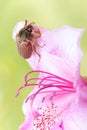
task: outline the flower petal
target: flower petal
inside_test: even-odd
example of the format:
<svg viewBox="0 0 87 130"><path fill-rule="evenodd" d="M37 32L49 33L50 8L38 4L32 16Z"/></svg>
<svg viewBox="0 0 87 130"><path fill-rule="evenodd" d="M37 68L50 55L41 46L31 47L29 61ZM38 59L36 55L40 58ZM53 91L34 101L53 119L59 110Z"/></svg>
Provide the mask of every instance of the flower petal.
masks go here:
<svg viewBox="0 0 87 130"><path fill-rule="evenodd" d="M86 130L87 128L87 115L86 117L87 111L87 81L86 81L81 77L79 77L79 78L76 85L77 91L74 97L74 99L70 107L70 108L65 111L63 123L64 123L64 130L68 130L66 129L73 130ZM67 117L66 115L67 113Z"/></svg>
<svg viewBox="0 0 87 130"><path fill-rule="evenodd" d="M31 114L29 115L28 115L24 118L26 118L24 122L19 128L19 130L30 130L32 127L32 120L33 122Z"/></svg>
<svg viewBox="0 0 87 130"><path fill-rule="evenodd" d="M78 70L79 65L82 58L82 52L80 48L80 39L83 32L84 30L83 29L77 29L77 28L69 27L69 26L63 26L63 27L61 27L60 29L54 30L53 31L48 31L48 30L47 31L46 30L45 31L42 31L42 35L41 38L38 40L39 43L40 44L42 45L42 44L47 44L43 48L41 48L39 52L40 52L41 55L41 59L39 63L37 59L38 57L36 55L32 55L32 57L31 58L27 59L27 62L33 67L33 69L40 69L41 70L42 68L45 68L43 69L44 70L46 69L47 72L50 72L49 69L44 66L48 65L49 63L50 67L49 68L52 69L52 68L54 69L54 68L56 68L57 65L59 64L62 64L63 62L61 63L62 60L64 60L64 66L67 66L67 68L66 68L66 73L69 70L69 67L71 68L71 70L74 70L74 72L72 71L72 73L70 73L74 78ZM60 75L60 73L59 73L58 72L55 74ZM61 61L58 62L59 59L62 59ZM67 61L68 61L68 65L67 65ZM53 62L54 62L54 65L53 65ZM57 68L56 70L58 70ZM57 59L57 58L59 58ZM69 67L68 66L69 65ZM74 73L72 74L72 73ZM60 62L60 63L59 63ZM66 63L65 62L66 62ZM66 64L66 65L65 65ZM52 66L51 65L52 65ZM59 66L60 66L60 65ZM62 66L63 66L63 65ZM62 67L61 67L62 68ZM63 71L63 70L62 70ZM54 72L55 73L55 72Z"/></svg>

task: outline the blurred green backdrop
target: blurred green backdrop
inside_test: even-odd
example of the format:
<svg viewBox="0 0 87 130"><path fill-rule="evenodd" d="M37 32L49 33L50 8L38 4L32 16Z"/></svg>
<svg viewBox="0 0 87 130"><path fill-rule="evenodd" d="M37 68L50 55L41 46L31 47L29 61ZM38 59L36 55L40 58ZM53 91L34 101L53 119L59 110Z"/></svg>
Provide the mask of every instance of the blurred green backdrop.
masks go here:
<svg viewBox="0 0 87 130"><path fill-rule="evenodd" d="M81 0L83 1L75 0L0 0L0 130L17 130L20 124L23 122L24 116L22 112L22 104L25 97L26 97L30 90L28 89L23 91L18 98L15 98L15 93L19 86L23 84L23 78L25 73L31 69L27 63L19 56L16 50L16 45L13 39L12 38L12 31L16 23L22 20L26 19L32 22L33 21L38 25L50 29L58 28L60 26L64 24L71 25L71 26L85 28L86 30L81 40L81 46L83 50L85 55L82 62L81 67L81 74L87 76L87 67L86 69L87 63L87 49L86 51L87 45L87 0Z"/></svg>

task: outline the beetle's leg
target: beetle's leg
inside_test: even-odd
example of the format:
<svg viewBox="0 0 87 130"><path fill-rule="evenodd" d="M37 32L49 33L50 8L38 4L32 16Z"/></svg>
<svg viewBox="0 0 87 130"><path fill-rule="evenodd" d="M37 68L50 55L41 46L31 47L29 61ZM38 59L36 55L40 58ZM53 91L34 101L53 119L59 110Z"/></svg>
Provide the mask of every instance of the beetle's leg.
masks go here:
<svg viewBox="0 0 87 130"><path fill-rule="evenodd" d="M32 45L32 47L33 51L37 54L39 58L38 63L40 61L41 57L41 56L36 50L36 49L35 45Z"/></svg>
<svg viewBox="0 0 87 130"><path fill-rule="evenodd" d="M42 48L43 47L47 44L40 45L37 43L34 44Z"/></svg>
<svg viewBox="0 0 87 130"><path fill-rule="evenodd" d="M27 39L23 40L26 42L31 42L31 40Z"/></svg>
<svg viewBox="0 0 87 130"><path fill-rule="evenodd" d="M36 42L35 41L34 36L32 39L32 47L34 45L35 47L35 45L42 48L43 47L47 44L40 45Z"/></svg>
<svg viewBox="0 0 87 130"><path fill-rule="evenodd" d="M22 43L24 41L21 37L17 36L16 37L16 41L20 43Z"/></svg>

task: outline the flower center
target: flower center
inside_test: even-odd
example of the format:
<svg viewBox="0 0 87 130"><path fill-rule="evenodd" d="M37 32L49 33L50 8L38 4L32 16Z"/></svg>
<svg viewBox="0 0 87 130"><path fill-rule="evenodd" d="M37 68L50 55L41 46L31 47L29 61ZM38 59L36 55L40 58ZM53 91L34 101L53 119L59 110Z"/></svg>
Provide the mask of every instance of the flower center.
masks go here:
<svg viewBox="0 0 87 130"><path fill-rule="evenodd" d="M39 107L38 110L41 114L40 115L36 120L35 118L33 125L33 129L31 130L50 130L54 127L52 126L55 126L56 122L58 123L59 121L59 116L57 112L57 107L59 106L55 106L53 102L50 103L52 104L46 107L47 108L41 107Z"/></svg>

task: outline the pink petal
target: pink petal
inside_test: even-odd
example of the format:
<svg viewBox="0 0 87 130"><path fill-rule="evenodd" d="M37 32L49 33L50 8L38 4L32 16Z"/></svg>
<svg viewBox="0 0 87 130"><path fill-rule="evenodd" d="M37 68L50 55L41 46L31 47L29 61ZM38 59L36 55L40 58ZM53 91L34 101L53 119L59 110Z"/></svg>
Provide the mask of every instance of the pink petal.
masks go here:
<svg viewBox="0 0 87 130"><path fill-rule="evenodd" d="M32 66L33 69L37 69L44 70L48 72L52 72L50 71L52 68L55 69L53 73L53 70L52 73L59 75L61 74L58 71L58 67L62 65L64 69L64 66L67 66L66 71L66 72L70 70L68 69L74 70L74 72L70 73L72 76L73 77L75 77L76 73L78 73L77 70L78 72L77 68L79 68L79 65L82 58L82 52L80 48L80 38L84 30L82 29L78 29L67 26L64 26L57 30L49 31L48 30L42 31L42 36L38 41L38 43L42 45L43 44L47 44L44 47L39 50L41 55L41 59L39 63L37 59L39 57L36 55L31 55L33 56L29 59L27 59L28 63ZM57 69L56 68L56 67L58 64L62 64L58 66ZM63 62L61 62L63 60L64 60L64 64ZM59 58L60 59L63 59L60 61ZM57 70L56 74L55 71L56 70ZM50 66L49 68L47 67ZM69 68L68 66L69 64Z"/></svg>
<svg viewBox="0 0 87 130"><path fill-rule="evenodd" d="M87 128L87 115L86 117L87 111L87 81L84 80L84 78L80 77L77 82L77 87L76 85L77 91L77 92L71 105L70 108L65 111L63 123L64 123L64 130L68 130L66 129L73 130L86 130Z"/></svg>
<svg viewBox="0 0 87 130"><path fill-rule="evenodd" d="M32 127L32 120L33 122L31 114L29 115L28 115L24 118L26 118L24 122L19 128L19 130L30 130Z"/></svg>

